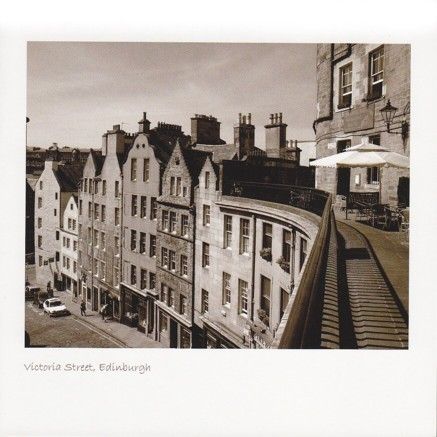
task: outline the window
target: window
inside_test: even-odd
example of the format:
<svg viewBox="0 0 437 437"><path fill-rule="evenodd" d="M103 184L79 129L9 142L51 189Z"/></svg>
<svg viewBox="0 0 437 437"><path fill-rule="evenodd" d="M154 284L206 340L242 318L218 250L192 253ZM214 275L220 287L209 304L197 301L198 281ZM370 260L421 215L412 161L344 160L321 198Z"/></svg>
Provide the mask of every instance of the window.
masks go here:
<svg viewBox="0 0 437 437"><path fill-rule="evenodd" d="M42 206L42 197L38 197L38 208L41 208Z"/></svg>
<svg viewBox="0 0 437 437"><path fill-rule="evenodd" d="M378 167L371 167L367 168L367 184L379 184L379 171Z"/></svg>
<svg viewBox="0 0 437 437"><path fill-rule="evenodd" d="M180 298L180 314L185 315L187 314L187 299L186 297L181 295Z"/></svg>
<svg viewBox="0 0 437 437"><path fill-rule="evenodd" d="M55 200L59 199L58 198L58 194L59 193L55 192Z"/></svg>
<svg viewBox="0 0 437 437"><path fill-rule="evenodd" d="M79 201L79 215L82 215L83 207L83 202L81 198Z"/></svg>
<svg viewBox="0 0 437 437"><path fill-rule="evenodd" d="M114 221L116 226L119 226L120 224L120 208L118 208L116 207L114 211Z"/></svg>
<svg viewBox="0 0 437 437"><path fill-rule="evenodd" d="M208 312L209 306L209 300L208 291L202 289L201 294L201 312L204 313Z"/></svg>
<svg viewBox="0 0 437 437"><path fill-rule="evenodd" d="M72 230L74 231L76 228L76 220L72 219Z"/></svg>
<svg viewBox="0 0 437 437"><path fill-rule="evenodd" d="M98 247L99 232L96 229L94 232L94 242L93 242L95 247Z"/></svg>
<svg viewBox="0 0 437 437"><path fill-rule="evenodd" d="M136 230L131 230L131 251L135 251L136 249L136 239L137 235Z"/></svg>
<svg viewBox="0 0 437 437"><path fill-rule="evenodd" d="M280 318L281 320L285 312L285 310L288 304L290 295L289 294L287 291L282 288L280 288L280 301L281 299L280 306Z"/></svg>
<svg viewBox="0 0 437 437"><path fill-rule="evenodd" d="M209 189L210 181L210 172L205 172L205 189Z"/></svg>
<svg viewBox="0 0 437 437"><path fill-rule="evenodd" d="M39 184L39 189L42 190L43 188L43 181L40 181Z"/></svg>
<svg viewBox="0 0 437 437"><path fill-rule="evenodd" d="M271 249L272 247L272 225L269 223L263 223L263 231L262 248L265 249Z"/></svg>
<svg viewBox="0 0 437 437"><path fill-rule="evenodd" d="M114 239L114 253L115 255L119 255L120 253L120 240L118 236L115 236Z"/></svg>
<svg viewBox="0 0 437 437"><path fill-rule="evenodd" d="M163 210L162 213L162 229L164 230L168 230L169 224L169 212L167 210Z"/></svg>
<svg viewBox="0 0 437 437"><path fill-rule="evenodd" d="M136 285L136 267L135 265L131 265L131 270L130 281L131 285Z"/></svg>
<svg viewBox="0 0 437 437"><path fill-rule="evenodd" d="M54 216L57 216L57 209L54 209Z"/></svg>
<svg viewBox="0 0 437 437"><path fill-rule="evenodd" d="M37 241L38 239L38 248L42 248L42 237L43 236L39 235Z"/></svg>
<svg viewBox="0 0 437 437"><path fill-rule="evenodd" d="M141 196L140 207L140 217L142 218L146 218L147 216L147 197L145 196Z"/></svg>
<svg viewBox="0 0 437 437"><path fill-rule="evenodd" d="M73 205L71 202L70 206L70 210L73 210Z"/></svg>
<svg viewBox="0 0 437 437"><path fill-rule="evenodd" d="M167 327L168 323L167 320L167 316L162 312L160 312L159 315L159 324L160 332L162 333L167 331Z"/></svg>
<svg viewBox="0 0 437 437"><path fill-rule="evenodd" d="M176 196L180 196L181 194L181 177L177 177L176 180Z"/></svg>
<svg viewBox="0 0 437 437"><path fill-rule="evenodd" d="M83 180L83 191L86 192L87 192L88 189L87 184L87 180L85 177Z"/></svg>
<svg viewBox="0 0 437 437"><path fill-rule="evenodd" d="M170 232L175 233L176 231L176 213L174 212L170 212Z"/></svg>
<svg viewBox="0 0 437 437"><path fill-rule="evenodd" d="M167 268L168 266L168 249L163 247L162 249L161 247L161 264L162 266Z"/></svg>
<svg viewBox="0 0 437 437"><path fill-rule="evenodd" d="M94 220L99 220L99 215L100 217L99 210L99 206L98 204L94 204Z"/></svg>
<svg viewBox="0 0 437 437"><path fill-rule="evenodd" d="M271 280L265 276L261 275L261 297L260 308L265 311L266 315L266 316L270 318L270 311L271 289ZM268 321L264 320L264 321L268 326Z"/></svg>
<svg viewBox="0 0 437 437"><path fill-rule="evenodd" d="M137 177L137 162L136 158L132 158L131 161L131 181L136 181Z"/></svg>
<svg viewBox="0 0 437 437"><path fill-rule="evenodd" d="M174 309L175 305L175 291L173 289L169 288L168 291L168 306L173 307Z"/></svg>
<svg viewBox="0 0 437 437"><path fill-rule="evenodd" d="M351 146L351 140L349 139L345 140L343 140L337 141L337 153L340 153L344 151Z"/></svg>
<svg viewBox="0 0 437 437"><path fill-rule="evenodd" d="M379 184L379 171L377 167L370 167L372 168L367 168L367 184ZM380 145L380 135L372 135L374 136L369 136L369 143L377 145Z"/></svg>
<svg viewBox="0 0 437 437"><path fill-rule="evenodd" d="M156 236L154 235L150 235L150 244L149 253L150 257L152 257L156 256Z"/></svg>
<svg viewBox="0 0 437 437"><path fill-rule="evenodd" d="M77 251L77 241L73 241L73 251Z"/></svg>
<svg viewBox="0 0 437 437"><path fill-rule="evenodd" d="M102 261L100 261L100 277L103 279L107 278L106 277L106 263Z"/></svg>
<svg viewBox="0 0 437 437"><path fill-rule="evenodd" d="M239 279L239 313L245 315L247 315L248 311L248 284L246 281Z"/></svg>
<svg viewBox="0 0 437 437"><path fill-rule="evenodd" d="M62 265L64 269L66 266L66 258L64 255L62 258Z"/></svg>
<svg viewBox="0 0 437 437"><path fill-rule="evenodd" d="M88 218L91 219L92 217L92 203L90 202L88 202Z"/></svg>
<svg viewBox="0 0 437 437"><path fill-rule="evenodd" d="M100 246L102 250L105 250L106 246L106 236L104 232L100 232Z"/></svg>
<svg viewBox="0 0 437 437"><path fill-rule="evenodd" d="M145 182L149 181L149 160L148 158L144 158L143 163L143 181Z"/></svg>
<svg viewBox="0 0 437 437"><path fill-rule="evenodd" d="M114 286L117 287L118 287L119 283L119 269L116 267L113 268L114 274Z"/></svg>
<svg viewBox="0 0 437 437"><path fill-rule="evenodd" d="M205 267L209 267L210 263L209 250L209 244L205 243L202 243L202 266Z"/></svg>
<svg viewBox="0 0 437 437"><path fill-rule="evenodd" d="M59 234L60 236L59 230L58 232L57 230L55 236L57 242L59 239Z"/></svg>
<svg viewBox="0 0 437 437"><path fill-rule="evenodd" d="M210 205L203 205L203 225L205 226L209 226L210 224Z"/></svg>
<svg viewBox="0 0 437 437"><path fill-rule="evenodd" d="M240 219L240 254L248 254L249 252L249 220L247 219Z"/></svg>
<svg viewBox="0 0 437 437"><path fill-rule="evenodd" d="M97 194L98 194L99 181L97 180L95 180L94 183L95 190L94 193Z"/></svg>
<svg viewBox="0 0 437 437"><path fill-rule="evenodd" d="M185 186L183 186L183 197L186 197L188 193L188 188Z"/></svg>
<svg viewBox="0 0 437 437"><path fill-rule="evenodd" d="M78 232L80 239L82 236L82 224L79 224L78 227Z"/></svg>
<svg viewBox="0 0 437 437"><path fill-rule="evenodd" d="M137 199L137 195L132 195L131 208L131 215L133 216L137 216Z"/></svg>
<svg viewBox="0 0 437 437"><path fill-rule="evenodd" d="M70 259L68 258L66 258L66 267L69 271L70 267Z"/></svg>
<svg viewBox="0 0 437 437"><path fill-rule="evenodd" d="M231 248L232 240L232 216L226 215L224 217L224 247L227 248Z"/></svg>
<svg viewBox="0 0 437 437"><path fill-rule="evenodd" d="M150 219L153 220L157 218L157 206L156 199L155 197L151 197L151 210Z"/></svg>
<svg viewBox="0 0 437 437"><path fill-rule="evenodd" d="M119 181L115 181L114 191L115 193L115 197L119 197L120 193L119 185Z"/></svg>
<svg viewBox="0 0 437 437"><path fill-rule="evenodd" d="M57 250L55 256L56 263L57 262L61 261L60 260L60 254Z"/></svg>
<svg viewBox="0 0 437 437"><path fill-rule="evenodd" d="M169 251L169 269L173 271L177 270L176 269L176 255L174 251L170 250Z"/></svg>
<svg viewBox="0 0 437 437"><path fill-rule="evenodd" d="M189 232L188 223L188 216L186 215L181 215L181 232L182 236L188 236L188 230Z"/></svg>
<svg viewBox="0 0 437 437"><path fill-rule="evenodd" d="M282 253L282 257L284 261L285 262L290 263L291 255L291 232L287 230L283 229L283 238Z"/></svg>
<svg viewBox="0 0 437 437"><path fill-rule="evenodd" d="M42 227L42 218L40 217L39 216L37 220L38 226L37 224L38 228L40 228Z"/></svg>
<svg viewBox="0 0 437 437"><path fill-rule="evenodd" d="M102 195L106 195L106 180L102 180Z"/></svg>
<svg viewBox="0 0 437 437"><path fill-rule="evenodd" d="M143 290L147 288L147 271L143 269L141 269L140 274L140 288Z"/></svg>
<svg viewBox="0 0 437 437"><path fill-rule="evenodd" d="M101 205L101 221L104 222L105 222L106 218L106 207L105 205Z"/></svg>
<svg viewBox="0 0 437 437"><path fill-rule="evenodd" d="M146 252L146 233L140 232L140 247L139 249L141 254L145 254Z"/></svg>
<svg viewBox="0 0 437 437"><path fill-rule="evenodd" d="M300 252L300 269L302 269L302 267L305 261L307 254L307 240L301 237Z"/></svg>
<svg viewBox="0 0 437 437"><path fill-rule="evenodd" d="M175 177L172 176L170 179L170 195L174 195L175 193Z"/></svg>
<svg viewBox="0 0 437 437"><path fill-rule="evenodd" d="M87 230L87 235L88 243L91 244L92 240L91 242L92 238L92 231L90 227L88 227Z"/></svg>
<svg viewBox="0 0 437 437"><path fill-rule="evenodd" d="M149 289L155 289L156 283L156 278L155 273L150 272L149 275Z"/></svg>
<svg viewBox="0 0 437 437"><path fill-rule="evenodd" d="M384 64L384 47L380 47L369 54L369 100L376 99L382 97L383 93Z"/></svg>
<svg viewBox="0 0 437 437"><path fill-rule="evenodd" d="M68 218L67 223L67 228L69 229L72 227L71 220L72 222L71 218Z"/></svg>
<svg viewBox="0 0 437 437"><path fill-rule="evenodd" d="M167 290L167 286L165 284L161 284L161 301L167 303L167 296L168 298Z"/></svg>
<svg viewBox="0 0 437 437"><path fill-rule="evenodd" d="M352 63L350 63L340 68L339 74L340 78L339 95L339 100L338 107L339 109L344 108L350 107L352 103Z"/></svg>
<svg viewBox="0 0 437 437"><path fill-rule="evenodd" d="M181 275L186 276L188 276L188 260L187 256L183 255L181 255L180 262L181 266L180 269Z"/></svg>
<svg viewBox="0 0 437 437"><path fill-rule="evenodd" d="M222 301L223 305L229 305L231 301L231 284L230 286L231 279L231 275L225 272L223 272L223 284L222 286L223 290Z"/></svg>
<svg viewBox="0 0 437 437"><path fill-rule="evenodd" d="M43 260L42 256L39 256L38 258L39 262L39 263L40 268L43 264Z"/></svg>

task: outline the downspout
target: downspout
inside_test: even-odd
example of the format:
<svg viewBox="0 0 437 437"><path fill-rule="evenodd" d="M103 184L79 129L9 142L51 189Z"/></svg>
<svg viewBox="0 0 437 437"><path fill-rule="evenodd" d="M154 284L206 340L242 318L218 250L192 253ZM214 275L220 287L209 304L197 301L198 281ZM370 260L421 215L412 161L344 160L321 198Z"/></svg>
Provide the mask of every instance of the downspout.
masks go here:
<svg viewBox="0 0 437 437"><path fill-rule="evenodd" d="M194 202L190 209L192 214L193 226L193 242L192 271L192 288L191 292L192 296L192 309L191 313L192 333L191 345L193 348L195 330L196 330L194 322L195 297L195 268L196 262L195 264L196 256L196 210ZM193 194L194 197L194 191Z"/></svg>
<svg viewBox="0 0 437 437"><path fill-rule="evenodd" d="M94 232L95 234L94 225L95 209L94 198L95 186L94 188L95 182L95 176L91 179L92 181L91 195L92 199L91 204L92 204L91 219L91 231L92 229L91 238L91 292L91 308L93 307L92 302L93 304L94 282Z"/></svg>
<svg viewBox="0 0 437 437"><path fill-rule="evenodd" d="M123 170L120 173L121 196L120 209L120 222L121 238L120 257L119 280L119 288L120 292L119 303L119 321L121 321L121 314L123 314L124 308L123 302L121 298L121 285L123 274L123 249L125 245L125 240L124 223L123 219L124 215L124 185Z"/></svg>
<svg viewBox="0 0 437 437"><path fill-rule="evenodd" d="M252 264L251 287L251 291L250 304L251 302L249 318L250 322L254 323L254 307L255 301L254 303L255 283L255 273L256 239L256 218L255 214L252 215L253 223L253 228L252 251ZM249 347L252 348L252 340L250 337L249 342Z"/></svg>
<svg viewBox="0 0 437 437"><path fill-rule="evenodd" d="M296 237L296 231L293 227L292 232L292 237L291 258L291 280L290 287L291 285L290 293L290 297L293 292L295 285L295 257Z"/></svg>

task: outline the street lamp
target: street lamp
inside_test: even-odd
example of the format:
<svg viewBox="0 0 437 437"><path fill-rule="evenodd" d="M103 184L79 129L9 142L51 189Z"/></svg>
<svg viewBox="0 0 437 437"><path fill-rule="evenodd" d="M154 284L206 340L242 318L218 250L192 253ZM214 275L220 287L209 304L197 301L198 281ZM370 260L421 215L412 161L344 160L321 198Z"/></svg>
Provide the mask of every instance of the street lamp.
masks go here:
<svg viewBox="0 0 437 437"><path fill-rule="evenodd" d="M390 125L392 122L394 118L396 112L398 108L395 107L391 105L390 99L389 99L385 107L384 107L380 110L382 117L384 121L387 126L387 132L390 133Z"/></svg>

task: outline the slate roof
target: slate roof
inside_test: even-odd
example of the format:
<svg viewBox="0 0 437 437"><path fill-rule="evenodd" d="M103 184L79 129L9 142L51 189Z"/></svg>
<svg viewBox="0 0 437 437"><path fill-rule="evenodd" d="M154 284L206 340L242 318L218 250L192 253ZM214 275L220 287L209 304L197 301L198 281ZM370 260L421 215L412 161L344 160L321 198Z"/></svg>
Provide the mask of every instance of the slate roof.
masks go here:
<svg viewBox="0 0 437 437"><path fill-rule="evenodd" d="M196 144L193 148L193 150L197 150L212 153L212 160L218 164L224 160L230 160L234 159L237 154L238 150L237 145L233 144L213 145L201 144Z"/></svg>
<svg viewBox="0 0 437 437"><path fill-rule="evenodd" d="M54 173L59 183L61 191L68 192L77 191L79 182L82 177L83 173L84 164L78 164L67 164L59 165L57 169Z"/></svg>
<svg viewBox="0 0 437 437"><path fill-rule="evenodd" d="M208 156L212 157L212 154L198 150L190 149L189 150L181 148L182 153L187 166L194 184L197 184L199 180L199 175L203 167Z"/></svg>
<svg viewBox="0 0 437 437"><path fill-rule="evenodd" d="M101 173L101 169L102 169L105 157L100 154L92 149L90 151L91 156L93 160L94 165L96 169L96 175L98 175Z"/></svg>

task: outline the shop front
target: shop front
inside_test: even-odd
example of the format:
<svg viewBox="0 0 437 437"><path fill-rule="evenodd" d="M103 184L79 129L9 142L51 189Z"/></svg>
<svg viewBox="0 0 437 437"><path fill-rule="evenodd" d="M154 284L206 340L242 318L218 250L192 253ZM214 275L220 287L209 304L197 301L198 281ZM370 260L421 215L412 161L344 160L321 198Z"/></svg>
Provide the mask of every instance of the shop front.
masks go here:
<svg viewBox="0 0 437 437"><path fill-rule="evenodd" d="M121 292L122 310L121 323L131 327L135 327L139 331L149 336L152 335L154 322L153 311L153 302L144 294L140 291L121 283Z"/></svg>
<svg viewBox="0 0 437 437"><path fill-rule="evenodd" d="M192 348L192 330L190 324L176 314L171 314L161 307L162 303L156 300L157 321L156 338L164 347L175 348Z"/></svg>

